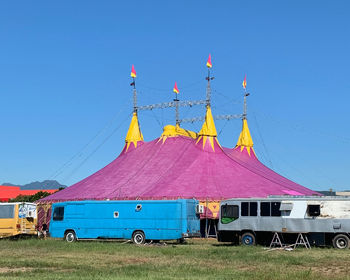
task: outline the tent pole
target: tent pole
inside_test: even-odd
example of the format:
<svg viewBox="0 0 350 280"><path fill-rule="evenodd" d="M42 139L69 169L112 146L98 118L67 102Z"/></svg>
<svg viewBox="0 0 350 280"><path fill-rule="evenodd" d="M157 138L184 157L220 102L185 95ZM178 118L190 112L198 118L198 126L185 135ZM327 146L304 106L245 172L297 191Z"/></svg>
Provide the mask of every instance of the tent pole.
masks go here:
<svg viewBox="0 0 350 280"><path fill-rule="evenodd" d="M179 116L179 100L177 96L177 93L175 93L175 100L174 98L175 106L175 113L176 125L180 125Z"/></svg>
<svg viewBox="0 0 350 280"><path fill-rule="evenodd" d="M205 237L207 240L208 236L208 230L207 232L208 226L208 219L207 214L208 210L207 212L208 206L208 200L206 197L206 209L205 214L206 218L205 229Z"/></svg>
<svg viewBox="0 0 350 280"><path fill-rule="evenodd" d="M245 92L244 97L243 113L243 119L245 120L247 117L247 103L246 99L248 95L249 97L249 93Z"/></svg>

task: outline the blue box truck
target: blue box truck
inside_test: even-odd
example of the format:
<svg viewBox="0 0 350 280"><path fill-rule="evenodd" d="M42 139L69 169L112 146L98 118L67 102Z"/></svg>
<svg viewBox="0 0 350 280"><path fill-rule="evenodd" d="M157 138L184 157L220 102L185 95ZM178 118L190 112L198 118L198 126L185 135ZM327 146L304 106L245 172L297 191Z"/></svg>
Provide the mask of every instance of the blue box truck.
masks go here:
<svg viewBox="0 0 350 280"><path fill-rule="evenodd" d="M52 214L49 231L52 238L63 238L68 242L72 242L79 239L130 239L136 244L143 244L147 240L177 240L181 241L185 238L190 237L200 236L200 224L199 215L196 213L198 201L193 199L178 199L178 200L110 201L71 201L52 204Z"/></svg>

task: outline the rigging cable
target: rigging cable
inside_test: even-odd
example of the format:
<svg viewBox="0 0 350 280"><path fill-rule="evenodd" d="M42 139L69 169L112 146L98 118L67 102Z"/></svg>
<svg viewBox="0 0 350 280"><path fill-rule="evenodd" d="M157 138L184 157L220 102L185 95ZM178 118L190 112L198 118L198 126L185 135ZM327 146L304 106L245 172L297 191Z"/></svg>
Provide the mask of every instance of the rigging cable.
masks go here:
<svg viewBox="0 0 350 280"><path fill-rule="evenodd" d="M131 101L129 100L124 103L119 111L113 116L111 120L107 122L105 126L92 137L90 141L86 144L75 154L48 178L53 179L54 179L58 177L64 170L67 166L69 166L74 159L82 156L84 150L94 142L106 129L110 127L117 117L119 117L123 110L125 110L125 105Z"/></svg>
<svg viewBox="0 0 350 280"><path fill-rule="evenodd" d="M68 180L84 163L100 149L114 134L125 122L131 115L130 113L125 119L123 119L121 123L105 138L90 154L74 169L68 176L64 178L64 181Z"/></svg>
<svg viewBox="0 0 350 280"><path fill-rule="evenodd" d="M266 158L270 165L272 169L274 168L271 158L268 151L267 146L266 146L261 133L260 128L258 124L258 122L255 114L253 114L254 118L258 133L260 139L266 154Z"/></svg>

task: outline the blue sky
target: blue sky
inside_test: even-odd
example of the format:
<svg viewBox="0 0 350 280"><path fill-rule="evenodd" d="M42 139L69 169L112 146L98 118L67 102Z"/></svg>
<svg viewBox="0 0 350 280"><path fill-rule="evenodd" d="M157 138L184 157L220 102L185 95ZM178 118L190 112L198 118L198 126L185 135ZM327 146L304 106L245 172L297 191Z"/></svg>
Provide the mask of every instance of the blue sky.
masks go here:
<svg viewBox="0 0 350 280"><path fill-rule="evenodd" d="M215 79L212 84L212 114L237 114L242 112L242 79L247 73L247 88L251 94L248 99L248 123L254 140L256 153L261 161L286 177L313 189L350 189L350 134L349 130L350 74L349 1L88 1L1 1L0 6L0 132L0 183L7 182L22 184L37 180L55 179L64 184L71 185L98 170L116 158L123 147L132 109L132 91L129 85L131 65L135 64L137 75L138 105L171 101L173 84L177 81L181 100L201 99L205 97L206 59L211 52ZM170 109L139 113L139 117L142 131L147 142L161 135L163 125L174 123L174 110ZM220 144L229 147L235 146L241 127L241 120L216 121ZM204 115L204 107L197 107L193 109L181 108L180 117L192 117ZM202 123L193 123L183 127L198 131Z"/></svg>

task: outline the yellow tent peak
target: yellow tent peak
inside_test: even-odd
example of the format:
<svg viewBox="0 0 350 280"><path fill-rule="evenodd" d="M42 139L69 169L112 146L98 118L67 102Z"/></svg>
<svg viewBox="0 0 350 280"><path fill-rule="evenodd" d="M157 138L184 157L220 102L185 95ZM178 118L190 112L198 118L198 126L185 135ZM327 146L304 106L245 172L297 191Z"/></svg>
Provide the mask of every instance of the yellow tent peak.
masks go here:
<svg viewBox="0 0 350 280"><path fill-rule="evenodd" d="M192 131L181 128L178 124L175 126L171 125L167 125L163 128L163 132L160 138L160 140L163 140L163 144L165 142L166 138L170 137L183 136L189 137L195 139L197 138L197 133L196 133Z"/></svg>
<svg viewBox="0 0 350 280"><path fill-rule="evenodd" d="M202 127L199 133L199 136L209 136L216 137L217 135L217 133L211 110L210 106L207 106L206 114L205 118L205 122L204 122Z"/></svg>
<svg viewBox="0 0 350 280"><path fill-rule="evenodd" d="M208 104L207 106L205 120L201 129L199 133L198 132L198 136L196 144L200 143L201 142L204 150L206 146L206 143L209 143L209 148L210 146L214 152L215 150L215 142L220 148L220 145L216 137L217 137L217 133L215 125L210 106Z"/></svg>
<svg viewBox="0 0 350 280"><path fill-rule="evenodd" d="M241 132L239 138L237 142L236 147L241 147L241 150L243 150L243 147L247 147L248 148L253 147L253 142L248 126L247 120L245 119L243 119L242 131Z"/></svg>
<svg viewBox="0 0 350 280"><path fill-rule="evenodd" d="M136 148L139 141L143 141L143 136L140 129L138 119L137 114L138 113L134 112L131 121L125 140L128 149L130 145L130 143L133 143Z"/></svg>

